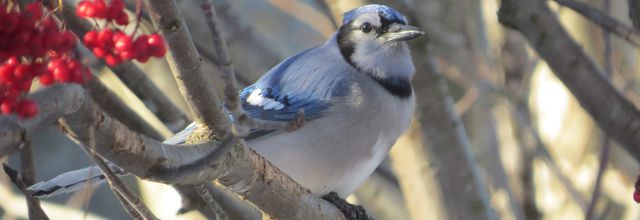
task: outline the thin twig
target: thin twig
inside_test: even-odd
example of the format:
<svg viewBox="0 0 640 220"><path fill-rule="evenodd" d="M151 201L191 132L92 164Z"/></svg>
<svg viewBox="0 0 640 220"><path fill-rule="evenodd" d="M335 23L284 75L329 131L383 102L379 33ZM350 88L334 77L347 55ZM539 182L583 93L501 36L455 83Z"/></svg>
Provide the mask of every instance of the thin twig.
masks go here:
<svg viewBox="0 0 640 220"><path fill-rule="evenodd" d="M198 194L207 205L216 215L216 219L219 220L227 220L229 219L224 210L220 206L218 202L214 200L211 194L207 188L204 184L196 184L195 187Z"/></svg>
<svg viewBox="0 0 640 220"><path fill-rule="evenodd" d="M585 212L587 208L586 199L582 195L573 185L570 179L566 177L547 149L549 148L542 140L538 132L533 125L531 119L531 112L529 111L529 107L526 102L521 102L517 108L516 114L517 119L523 123L523 124L533 137L535 142L536 147L535 151L537 155L541 156L543 160L547 166L552 172L560 182L575 201L578 206Z"/></svg>
<svg viewBox="0 0 640 220"><path fill-rule="evenodd" d="M10 178L12 182L20 191L25 197L25 198L29 212L29 219L44 219L48 220L49 218L41 207L38 199L30 195L29 191L28 191L25 183L24 183L22 178L17 171L13 169L6 164L3 163L3 167L4 171Z"/></svg>
<svg viewBox="0 0 640 220"><path fill-rule="evenodd" d="M585 3L579 1L573 0L553 0L561 5L572 9L591 21L597 24L604 29L626 40L630 43L637 47L640 47L640 31L634 28L628 26L621 22L616 20L610 16L592 7Z"/></svg>
<svg viewBox="0 0 640 220"><path fill-rule="evenodd" d="M35 171L33 159L33 151L32 147L31 142L30 140L26 140L20 151L20 171L22 175L22 180L26 185L30 185L34 184L35 180Z"/></svg>
<svg viewBox="0 0 640 220"><path fill-rule="evenodd" d="M89 127L89 149L82 143L78 143L89 155L102 171L106 178L109 186L119 199L123 199L126 201L120 201L132 218L137 219L159 220L134 193L132 193L116 175L112 171L102 158L97 155L92 149L95 149L95 127Z"/></svg>
<svg viewBox="0 0 640 220"><path fill-rule="evenodd" d="M211 33L213 46L220 64L221 76L224 82L225 107L229 110L234 119L232 127L233 134L239 137L246 137L252 128L256 128L264 130L275 130L284 129L288 131L292 131L302 127L304 120L304 111L299 111L295 119L289 122L275 122L256 119L249 116L241 107L239 95L239 90L236 79L236 72L231 60L226 44L220 33L217 22L218 18L210 0L202 0L201 7L205 15L207 24Z"/></svg>
<svg viewBox="0 0 640 220"><path fill-rule="evenodd" d="M609 162L610 148L610 137L605 133L602 147L599 156L599 164L596 177L589 204L585 215L585 219L590 220L594 219L595 211L598 200L601 194L602 179L605 171ZM609 32L603 29L602 33L603 37L604 51L603 60L604 58L604 72L606 77L610 80L613 73L612 55L613 45L612 47L611 37ZM604 0L604 8L606 15L610 15L611 1L609 0Z"/></svg>

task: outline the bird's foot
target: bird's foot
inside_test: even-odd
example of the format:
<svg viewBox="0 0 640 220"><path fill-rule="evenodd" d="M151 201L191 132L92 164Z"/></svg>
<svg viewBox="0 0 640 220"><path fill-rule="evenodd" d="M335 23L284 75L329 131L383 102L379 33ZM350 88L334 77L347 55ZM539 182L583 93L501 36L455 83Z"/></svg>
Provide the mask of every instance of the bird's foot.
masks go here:
<svg viewBox="0 0 640 220"><path fill-rule="evenodd" d="M366 213L365 209L359 205L354 205L349 203L344 199L341 198L338 194L334 192L330 192L330 193L322 197L325 200L335 205L338 209L342 211L342 212L348 220L373 220Z"/></svg>

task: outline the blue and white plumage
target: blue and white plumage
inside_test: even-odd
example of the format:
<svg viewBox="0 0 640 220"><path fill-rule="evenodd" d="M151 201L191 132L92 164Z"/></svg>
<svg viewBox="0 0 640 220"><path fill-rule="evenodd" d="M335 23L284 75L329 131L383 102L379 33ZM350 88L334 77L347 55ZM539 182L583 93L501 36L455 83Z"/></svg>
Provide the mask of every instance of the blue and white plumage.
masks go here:
<svg viewBox="0 0 640 220"><path fill-rule="evenodd" d="M423 34L417 28L407 25L406 17L390 7L379 5L367 5L345 13L342 27L323 44L290 57L270 70L252 85L242 90L240 96L244 110L253 117L271 121L288 121L294 119L299 109L304 109L306 123L301 129L291 132L277 131L263 132L269 135L255 135L247 141L248 145L314 194L321 195L334 191L343 196L350 194L375 170L397 139L407 128L414 111L415 99L410 81L415 71L406 42ZM44 196L56 193L51 187L69 190L62 184L56 184L56 178L33 186L31 190L49 192ZM164 142L172 144L181 144L194 128L193 124ZM83 178L77 173L63 178ZM66 180L57 182L79 182Z"/></svg>

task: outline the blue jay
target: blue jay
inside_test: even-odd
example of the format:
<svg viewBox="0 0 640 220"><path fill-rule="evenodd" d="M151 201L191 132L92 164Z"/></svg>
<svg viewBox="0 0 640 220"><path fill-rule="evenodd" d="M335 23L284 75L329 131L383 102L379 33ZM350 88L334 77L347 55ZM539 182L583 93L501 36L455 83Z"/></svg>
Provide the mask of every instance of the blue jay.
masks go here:
<svg viewBox="0 0 640 220"><path fill-rule="evenodd" d="M341 27L324 44L304 51L288 58L270 70L256 82L240 92L243 107L248 114L259 119L275 121L288 121L294 119L301 108L305 113L305 125L300 129L292 132L276 131L264 131L251 134L247 141L248 145L315 195L321 196L333 191L344 197L351 193L375 170L397 139L408 127L414 111L415 103L411 80L415 70L406 41L424 34L415 27L407 24L407 19L395 9L382 5L366 5L345 13ZM66 173L47 181L38 183L29 188L38 196L45 197L78 189L86 183L102 182L104 178L96 167ZM164 143L181 144L196 126L192 124ZM111 164L116 173L125 173Z"/></svg>

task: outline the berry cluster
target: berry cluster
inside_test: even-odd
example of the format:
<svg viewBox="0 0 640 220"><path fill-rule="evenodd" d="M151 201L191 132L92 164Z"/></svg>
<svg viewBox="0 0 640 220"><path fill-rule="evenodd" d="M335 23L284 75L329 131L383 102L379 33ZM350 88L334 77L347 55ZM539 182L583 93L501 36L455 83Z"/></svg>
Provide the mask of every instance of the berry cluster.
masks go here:
<svg viewBox="0 0 640 220"><path fill-rule="evenodd" d="M23 9L14 4L3 0L0 4L0 112L5 115L14 113L23 118L34 117L38 111L37 104L24 96L29 92L33 79L38 78L42 84L47 85L51 84L55 81L65 83L73 82L78 83L85 82L90 74L89 70L78 61L72 57L71 51L76 42L76 37L71 32L60 29L56 21L51 15L51 12L43 8L41 4L37 2L27 4ZM60 60L65 60L63 64Z"/></svg>
<svg viewBox="0 0 640 220"><path fill-rule="evenodd" d="M113 0L107 5L104 0L95 0L91 1L85 0L79 3L77 9L76 7L76 12L78 16L86 18L91 18L104 19L108 22L115 21L116 24L121 25L125 25L129 24L129 20L128 16L124 11L124 0Z"/></svg>
<svg viewBox="0 0 640 220"><path fill-rule="evenodd" d="M148 35L142 34L133 40L131 36L118 29L114 30L104 28L100 31L91 31L86 33L84 37L84 44L93 51L96 57L103 58L108 65L113 66L117 65L124 61L135 59L140 62L146 62L151 56L156 57L162 57L167 52L162 37L158 34L154 34Z"/></svg>
<svg viewBox="0 0 640 220"><path fill-rule="evenodd" d="M98 57L104 59L107 64L111 66L115 66L125 61L134 60L141 62L145 62L151 57L162 57L166 53L166 49L163 38L158 34L151 34L149 35L141 34L134 38L133 35L127 35L121 29L117 28L105 28L99 31L89 31L83 36L84 44ZM79 4L76 10L77 15L81 17L88 18L105 19L108 24L114 23L118 25L126 25L130 23L124 9L124 5L123 0L113 0L108 4L103 0L82 0Z"/></svg>

